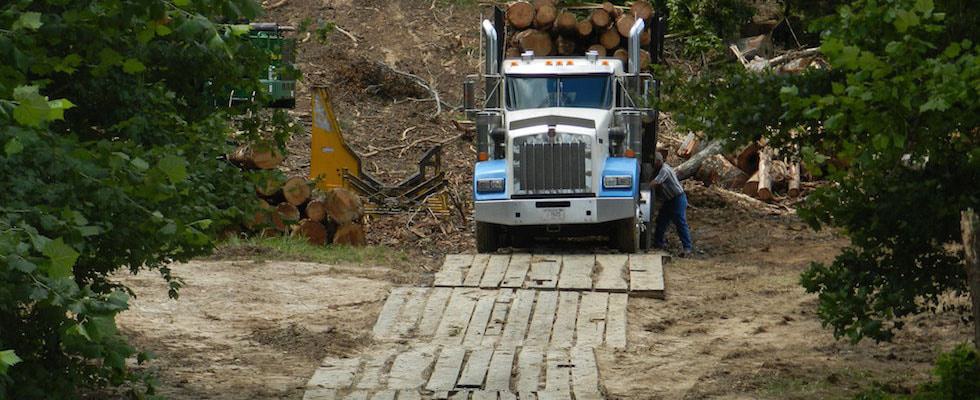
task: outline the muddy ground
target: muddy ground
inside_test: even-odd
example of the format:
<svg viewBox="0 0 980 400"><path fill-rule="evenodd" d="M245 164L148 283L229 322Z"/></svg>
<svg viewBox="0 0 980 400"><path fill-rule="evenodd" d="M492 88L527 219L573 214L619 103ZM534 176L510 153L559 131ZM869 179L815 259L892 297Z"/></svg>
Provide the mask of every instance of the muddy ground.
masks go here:
<svg viewBox="0 0 980 400"><path fill-rule="evenodd" d="M715 398L731 399L842 398L875 384L904 393L927 378L934 356L968 339L968 329L953 313L919 316L890 344L839 342L816 319L816 297L804 293L797 279L811 261L830 261L846 241L830 232L811 232L786 206L766 206L692 183L688 186L691 207L689 216L698 253L693 259L676 259L666 267L667 300L631 299L629 307L629 349L600 358L602 381L610 398L648 399ZM119 277L139 295L118 321L135 346L157 355L144 369L159 376L161 393L172 399L297 399L319 361L327 355L355 355L371 346L370 331L389 288L396 284L426 284L442 253L473 251L471 222L457 217L436 218L424 214L371 219L369 241L411 255L412 262L402 265L328 265L268 259L245 252L225 252L220 260L208 259L174 267L174 273L187 281L179 301L168 300L165 285L157 276ZM378 61L428 80L450 106L459 104L459 87L464 75L477 71L479 9L470 2L438 0L289 0L270 12L267 20L299 25L304 20L333 22L351 36L334 31L323 44L312 37L301 44L297 62L305 75L294 117L309 126L309 87L327 84L347 140L362 154L427 139L413 146L379 152L364 159L370 173L392 184L412 172L417 159L432 143L445 141L445 165L454 197L469 200L470 163L475 154L470 139L453 128L451 111L433 117L434 102L379 92L374 81L360 74L356 63ZM309 131L289 142L291 153L284 171L298 176L308 173ZM667 130L663 142L674 143L680 134Z"/></svg>

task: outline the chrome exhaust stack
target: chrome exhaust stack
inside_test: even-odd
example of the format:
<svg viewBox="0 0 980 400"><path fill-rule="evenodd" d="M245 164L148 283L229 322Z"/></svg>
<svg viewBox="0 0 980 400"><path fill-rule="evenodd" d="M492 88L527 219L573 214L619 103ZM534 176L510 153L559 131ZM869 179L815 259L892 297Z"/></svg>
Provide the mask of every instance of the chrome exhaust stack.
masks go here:
<svg viewBox="0 0 980 400"><path fill-rule="evenodd" d="M628 48L629 55L628 64L628 72L632 75L631 79L634 83L630 89L637 93L640 91L640 77L639 75L642 68L640 64L641 38L640 38L645 28L645 23L643 19L637 19L636 21L630 30Z"/></svg>
<svg viewBox="0 0 980 400"><path fill-rule="evenodd" d="M484 20L482 24L482 30L485 38L484 45L485 60L484 71L486 108L499 108L499 91L498 84L500 80L500 63L498 49L498 35L497 30L494 25L490 20Z"/></svg>

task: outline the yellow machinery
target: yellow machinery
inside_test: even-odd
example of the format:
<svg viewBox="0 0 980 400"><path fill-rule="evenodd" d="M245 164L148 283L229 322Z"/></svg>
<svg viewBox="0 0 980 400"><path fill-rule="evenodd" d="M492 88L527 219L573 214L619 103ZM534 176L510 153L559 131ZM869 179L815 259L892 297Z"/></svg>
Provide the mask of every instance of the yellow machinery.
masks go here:
<svg viewBox="0 0 980 400"><path fill-rule="evenodd" d="M362 170L361 158L345 143L340 127L333 110L329 94L325 87L314 87L312 91L313 105L311 151L311 179L315 180L321 190L336 188L350 189L368 199L366 209L367 213L388 214L416 210L420 207L427 207L437 214L449 214L449 203L446 191L447 183L441 167L441 146L434 147L427 152L419 162L419 172L394 186L386 186Z"/></svg>

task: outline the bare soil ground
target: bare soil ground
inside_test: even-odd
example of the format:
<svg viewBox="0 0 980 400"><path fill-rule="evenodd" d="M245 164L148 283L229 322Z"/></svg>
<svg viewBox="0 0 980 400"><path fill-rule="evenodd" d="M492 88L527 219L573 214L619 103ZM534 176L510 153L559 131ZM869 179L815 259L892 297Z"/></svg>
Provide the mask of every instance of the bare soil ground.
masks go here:
<svg viewBox="0 0 980 400"><path fill-rule="evenodd" d="M902 393L926 379L936 354L968 339L968 329L952 312L918 317L890 344L861 343L857 346L835 340L816 318L816 296L805 294L798 284L799 275L811 261L830 261L847 242L830 232L812 232L787 210L745 202L718 190L689 185L689 216L698 253L694 259L677 259L667 266L667 300L631 299L629 309L629 349L600 358L601 374L610 398L639 399L730 399L841 398L874 384ZM159 376L162 394L175 399L300 399L304 385L324 355L354 355L371 347L370 330L390 285L427 282L440 254L474 251L470 224L457 217L438 219L422 214L371 219L369 241L416 255L409 267L366 265L337 265L265 260L247 251L224 253L225 260L204 260L174 267L174 273L188 281L178 301L167 299L165 283L153 275L119 277L140 296L119 319L123 330L138 348L152 351L158 357L145 368ZM290 0L269 13L266 20L300 25L301 20L332 21L356 39L334 32L325 45L312 38L301 45L297 60L305 75L295 118L309 125L309 87L323 83L330 88L347 140L361 153L427 138L432 140L365 158L371 174L392 183L412 172L416 161L431 143L447 140L444 161L455 196L469 200L470 163L475 155L470 141L452 128L450 112L433 118L434 103L379 92L372 78L358 75L357 62L379 61L428 80L449 104L458 104L462 76L477 71L479 9L470 2L405 0ZM308 173L309 132L293 139L286 173L299 175Z"/></svg>

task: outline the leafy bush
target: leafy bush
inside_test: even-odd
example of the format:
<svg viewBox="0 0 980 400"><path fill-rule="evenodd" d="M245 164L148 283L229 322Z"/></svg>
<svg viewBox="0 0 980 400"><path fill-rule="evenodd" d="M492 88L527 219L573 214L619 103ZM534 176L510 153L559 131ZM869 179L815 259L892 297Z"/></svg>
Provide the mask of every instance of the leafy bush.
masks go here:
<svg viewBox="0 0 980 400"><path fill-rule="evenodd" d="M941 354L935 363L934 374L939 380L922 384L914 395L906 396L890 394L880 388L872 388L856 396L854 400L894 400L901 399L924 400L975 400L980 399L980 358L976 349L968 344L962 344L950 352Z"/></svg>
<svg viewBox="0 0 980 400"><path fill-rule="evenodd" d="M12 0L0 5L0 96L0 189L0 348L14 351L0 353L0 399L74 398L80 389L122 384L134 378L125 367L128 357L146 358L128 345L117 329L114 316L126 309L131 292L110 279L122 267L134 272L154 269L166 279L175 297L182 282L171 274L167 264L210 252L214 235L239 221L254 194L248 177L220 157L229 151L227 113L215 105L226 102L229 88L256 89L266 58L241 38L248 26L215 23L255 17L261 8L252 0L97 1L93 0Z"/></svg>

